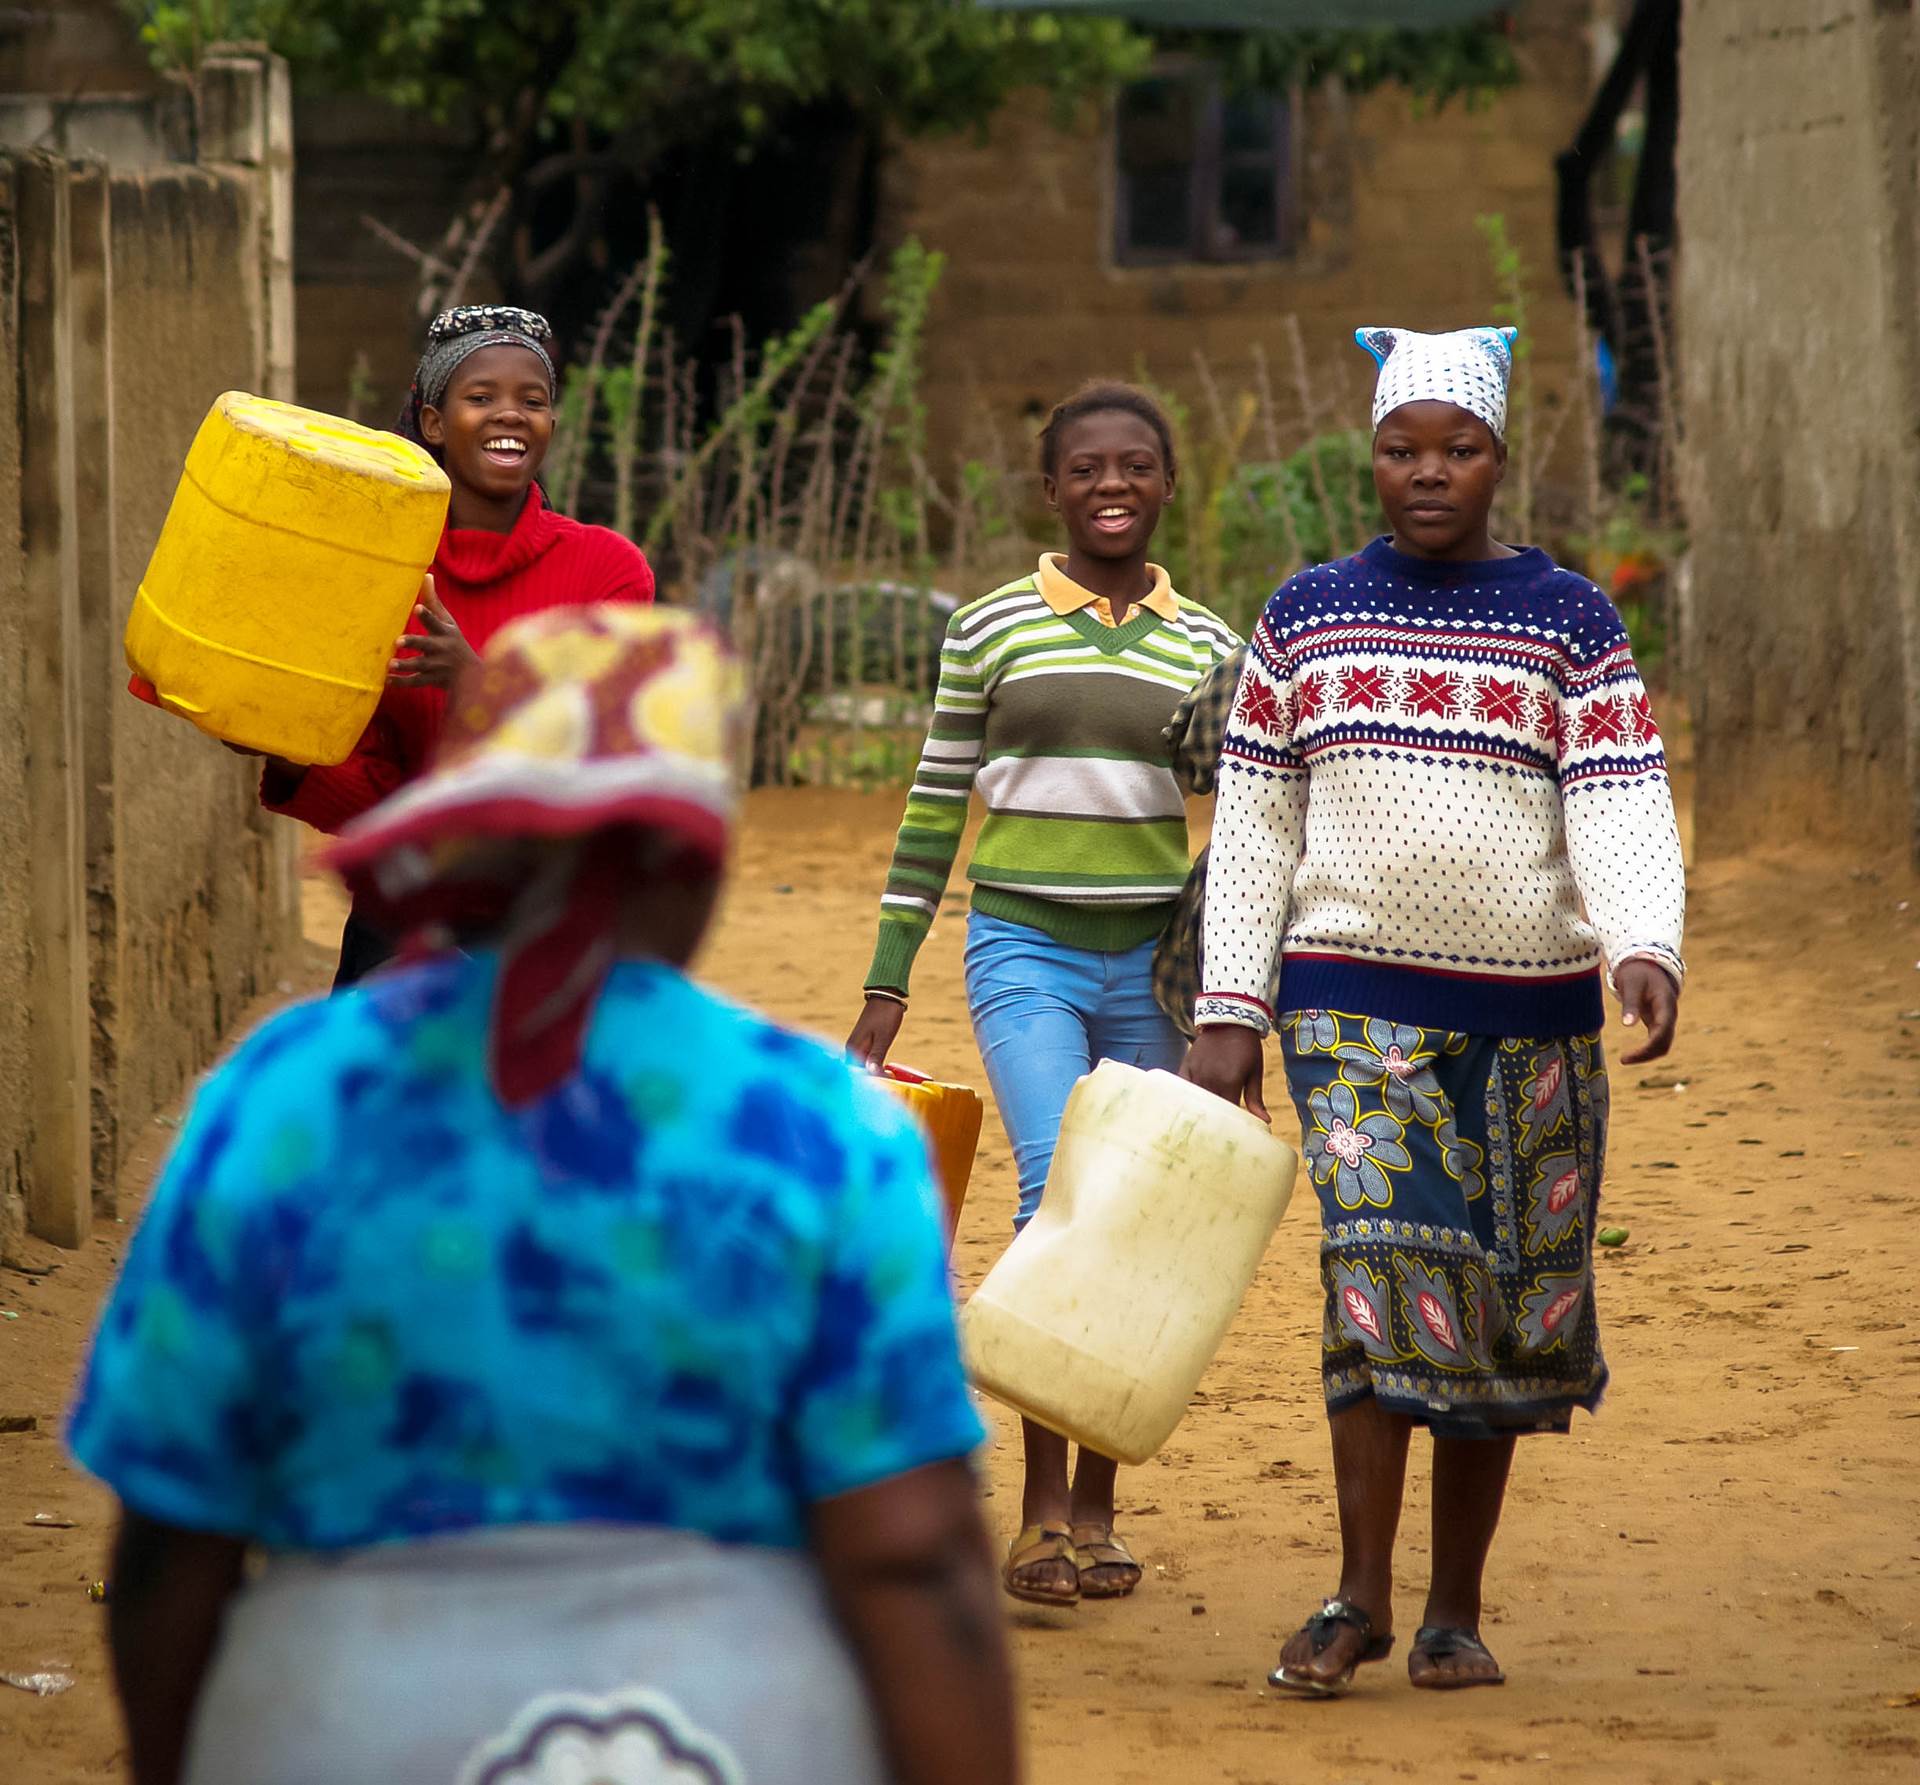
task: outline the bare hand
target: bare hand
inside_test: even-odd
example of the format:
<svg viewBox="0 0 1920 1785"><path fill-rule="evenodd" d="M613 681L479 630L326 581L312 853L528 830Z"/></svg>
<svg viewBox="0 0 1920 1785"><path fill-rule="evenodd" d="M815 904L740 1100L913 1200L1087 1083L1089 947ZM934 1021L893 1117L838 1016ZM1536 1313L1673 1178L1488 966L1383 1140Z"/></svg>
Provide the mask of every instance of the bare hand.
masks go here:
<svg viewBox="0 0 1920 1785"><path fill-rule="evenodd" d="M424 634L406 633L397 642L398 655L390 662L388 680L391 685L450 688L462 673L479 660L455 621L439 601L430 574L423 579L421 602L414 613L426 629Z"/></svg>
<svg viewBox="0 0 1920 1785"><path fill-rule="evenodd" d="M1238 1024L1220 1024L1201 1027L1182 1064L1181 1076L1237 1106L1243 1104L1250 1114L1270 1125L1271 1118L1263 1100L1263 1054L1261 1037L1252 1029Z"/></svg>
<svg viewBox="0 0 1920 1785"><path fill-rule="evenodd" d="M896 1000L880 996L869 995L846 1044L846 1052L862 1065L877 1070L883 1066L903 1024L906 1007Z"/></svg>
<svg viewBox="0 0 1920 1785"><path fill-rule="evenodd" d="M1621 1055L1622 1065L1636 1065L1660 1059L1668 1053L1676 1032L1679 991L1672 977L1659 966L1648 960L1632 960L1623 964L1614 974L1615 986L1622 1002L1622 1026L1644 1028L1647 1040L1639 1050Z"/></svg>

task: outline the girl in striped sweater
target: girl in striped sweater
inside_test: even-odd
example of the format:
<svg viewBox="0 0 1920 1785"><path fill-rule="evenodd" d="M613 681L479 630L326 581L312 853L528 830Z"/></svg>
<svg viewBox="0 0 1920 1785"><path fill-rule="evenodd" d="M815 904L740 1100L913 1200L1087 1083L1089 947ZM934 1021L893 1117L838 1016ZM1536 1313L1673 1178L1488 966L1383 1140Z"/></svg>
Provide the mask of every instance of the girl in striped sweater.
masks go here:
<svg viewBox="0 0 1920 1785"><path fill-rule="evenodd" d="M1213 613L1180 597L1147 554L1163 508L1173 499L1176 467L1171 430L1158 404L1124 384L1093 384L1056 408L1040 440L1046 499L1063 520L1069 550L1043 556L1036 571L957 611L949 626L932 722L883 895L879 937L850 1051L875 1067L884 1062L904 1019L911 964L942 900L976 787L988 809L967 874L973 885L965 961L970 1014L996 1102L1013 1146L1019 1179L1018 1229L1038 1208L1069 1090L1101 1058L1173 1070L1182 1058L1182 1037L1153 1003L1151 957L1189 868L1185 807L1163 733L1180 698L1240 641ZM1115 1462L1084 1451L1070 1479L1067 1440L1028 1421L1022 1523L1003 1576L1014 1597L1050 1605L1128 1595L1142 1578L1139 1564L1113 1529Z"/></svg>

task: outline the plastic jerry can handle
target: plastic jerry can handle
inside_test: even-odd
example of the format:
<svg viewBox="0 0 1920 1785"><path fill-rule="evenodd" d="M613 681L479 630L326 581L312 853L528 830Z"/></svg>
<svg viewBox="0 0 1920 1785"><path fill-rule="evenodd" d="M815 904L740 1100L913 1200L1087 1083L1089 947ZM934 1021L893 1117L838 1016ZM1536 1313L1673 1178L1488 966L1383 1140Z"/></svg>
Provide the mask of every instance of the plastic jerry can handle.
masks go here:
<svg viewBox="0 0 1920 1785"><path fill-rule="evenodd" d="M129 681L129 691L146 703L167 710L172 710L187 716L205 715L209 709L180 697L157 690L151 682L135 674Z"/></svg>

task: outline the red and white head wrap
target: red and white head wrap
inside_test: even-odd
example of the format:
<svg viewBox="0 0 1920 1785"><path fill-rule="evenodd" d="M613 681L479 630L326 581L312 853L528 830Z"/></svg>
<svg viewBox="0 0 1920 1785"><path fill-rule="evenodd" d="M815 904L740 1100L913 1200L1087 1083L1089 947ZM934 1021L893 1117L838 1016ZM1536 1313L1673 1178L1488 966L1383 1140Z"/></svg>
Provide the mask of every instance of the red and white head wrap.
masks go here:
<svg viewBox="0 0 1920 1785"><path fill-rule="evenodd" d="M743 677L728 645L711 627L683 612L624 604L547 611L502 628L452 694L439 758L431 771L346 828L327 856L371 922L394 936L485 931L503 955L489 1046L492 1073L503 1102L520 1106L547 1093L577 1068L590 1014L613 962L623 892L636 875L679 855L717 866L725 856L738 797L733 752L743 714Z"/></svg>

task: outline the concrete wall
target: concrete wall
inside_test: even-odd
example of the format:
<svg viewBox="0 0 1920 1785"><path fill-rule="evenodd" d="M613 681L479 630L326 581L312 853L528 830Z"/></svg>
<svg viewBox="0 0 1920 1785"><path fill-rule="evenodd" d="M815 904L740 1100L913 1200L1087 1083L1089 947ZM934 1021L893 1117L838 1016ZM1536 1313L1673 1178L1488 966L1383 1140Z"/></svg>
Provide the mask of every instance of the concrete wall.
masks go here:
<svg viewBox="0 0 1920 1785"><path fill-rule="evenodd" d="M17 0L0 11L0 92L43 95L62 102L93 93L158 93L164 86L119 0Z"/></svg>
<svg viewBox="0 0 1920 1785"><path fill-rule="evenodd" d="M237 387L291 395L288 232L274 208L285 203L286 92L274 66L242 57L218 61L197 106L202 164L118 169L34 150L0 148L0 413L20 423L0 430L0 971L13 994L0 1002L0 1251L11 1247L24 1224L58 1243L78 1244L96 1207L108 1208L128 1139L210 1059L245 1003L271 984L296 933L293 835L259 814L248 767L181 723L130 699L120 644L125 618L194 430L219 391Z"/></svg>
<svg viewBox="0 0 1920 1785"><path fill-rule="evenodd" d="M96 157L119 169L193 159L194 95L190 83L155 71L119 0L42 0L41 4L0 8L0 142L72 157Z"/></svg>
<svg viewBox="0 0 1920 1785"><path fill-rule="evenodd" d="M7 860L15 862L31 828L28 823L26 702L27 610L24 558L14 538L22 508L22 437L12 420L20 414L18 281L8 277L0 287L0 329L8 349L0 354L0 444L0 598L0 839L5 839ZM0 1153L0 1258L12 1255L25 1228L27 1164L38 1152L37 1124L29 1091L32 1026L24 999L0 998ZM0 976L14 986L24 982L32 947L30 903L9 881L8 896L0 897ZM0 158L0 269L18 267L19 257L13 165Z"/></svg>
<svg viewBox="0 0 1920 1785"><path fill-rule="evenodd" d="M1592 0L1537 0L1520 12L1525 84L1477 111L1458 103L1424 113L1397 88L1349 102L1335 90L1306 94L1300 204L1305 239L1292 259L1230 267L1118 267L1112 254L1114 153L1110 118L1095 115L1071 133L1053 127L1046 94L1030 94L1003 110L983 144L964 137L903 144L889 160L883 232L892 241L911 233L950 257L927 343L926 393L937 451L961 445L984 409L1004 423L1043 412L1076 384L1094 375L1131 375L1138 366L1197 401L1192 356L1199 349L1229 387L1251 382L1255 345L1263 346L1282 382L1279 407L1296 411L1280 319L1296 314L1306 337L1314 385L1329 409L1319 427L1353 425L1368 378L1351 331L1364 322L1437 329L1487 319L1497 292L1476 216L1502 212L1530 268L1537 299L1536 352L1543 387L1571 385L1573 366L1570 307L1558 296L1553 244L1554 156L1568 146L1588 103L1593 78Z"/></svg>
<svg viewBox="0 0 1920 1785"><path fill-rule="evenodd" d="M1920 23L1906 0L1689 0L1683 16L1679 295L1694 583L1687 654L1698 755L1697 826L1703 850L1816 835L1863 848L1920 840L1920 462L1916 284Z"/></svg>
<svg viewBox="0 0 1920 1785"><path fill-rule="evenodd" d="M115 598L108 626L116 651L104 670L115 720L111 742L117 825L117 987L112 1078L121 1125L136 1123L176 1095L184 1076L212 1058L235 1015L277 975L275 939L283 939L290 891L278 826L259 810L252 770L181 721L125 697L117 647L138 580L166 514L187 448L212 399L224 390L262 388L257 283L235 276L258 252L248 195L238 182L186 168L114 177L112 184L113 309L112 340ZM107 918L95 887L96 922Z"/></svg>

